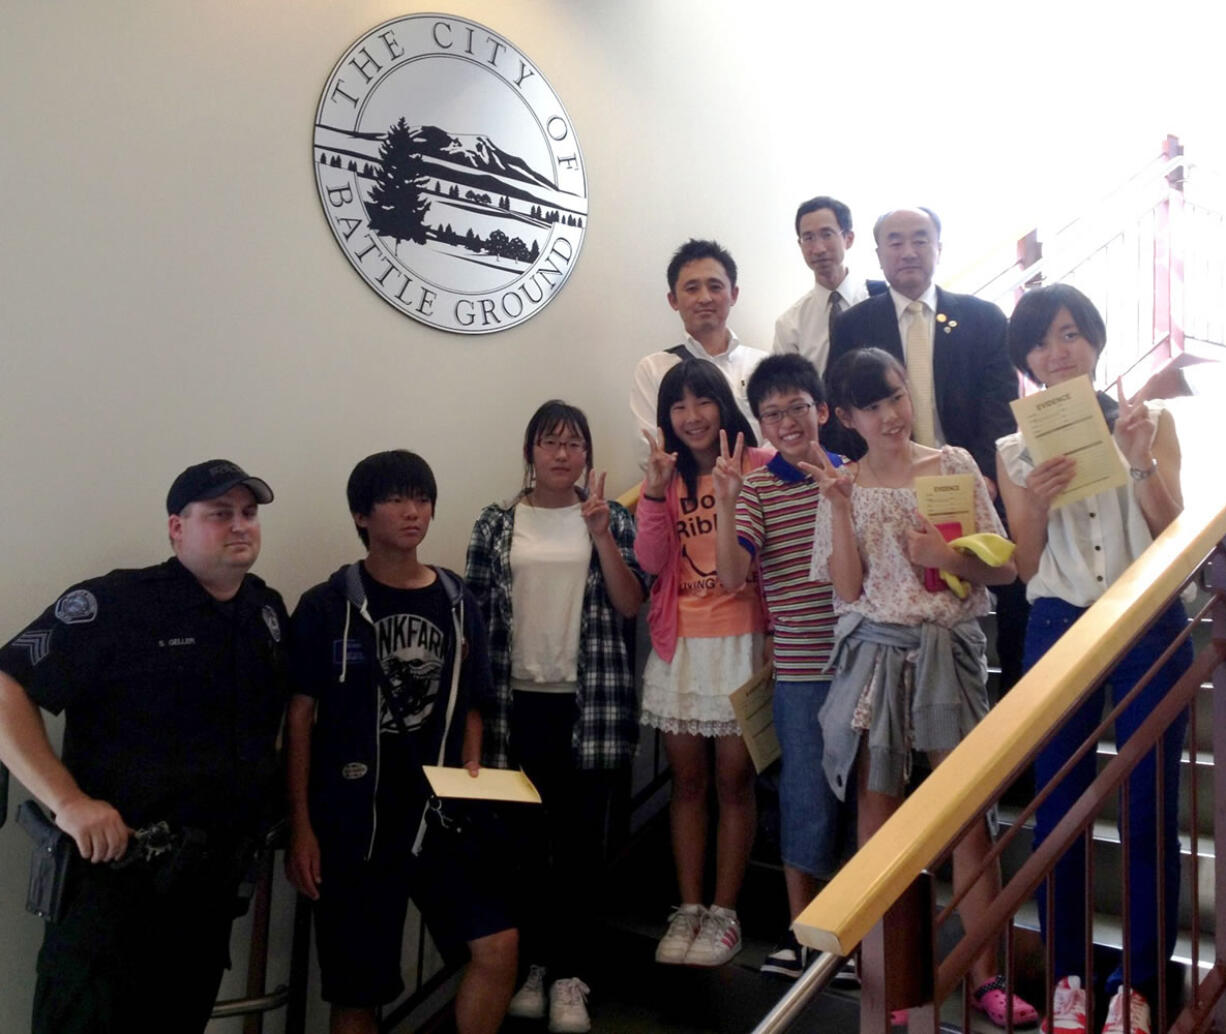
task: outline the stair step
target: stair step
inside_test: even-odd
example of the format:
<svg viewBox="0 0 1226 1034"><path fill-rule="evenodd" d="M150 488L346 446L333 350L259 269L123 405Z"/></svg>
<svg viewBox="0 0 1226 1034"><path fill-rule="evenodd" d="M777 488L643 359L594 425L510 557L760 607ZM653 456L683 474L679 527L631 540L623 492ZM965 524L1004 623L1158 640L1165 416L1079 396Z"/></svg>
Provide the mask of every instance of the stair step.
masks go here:
<svg viewBox="0 0 1226 1034"><path fill-rule="evenodd" d="M758 972L762 961L774 944L746 937L744 949L728 964L713 970L655 964L654 947L665 928L665 913L646 921L638 909L607 918L602 931L604 958L594 967L590 1005L593 1034L631 1034L638 1031L665 1034L740 1034L753 1028L792 985L789 981ZM790 1034L859 1034L859 1000L837 993L825 993L814 998L789 1028ZM508 1019L502 1028L508 1034L525 1034L541 1030L540 1022Z"/></svg>
<svg viewBox="0 0 1226 1034"><path fill-rule="evenodd" d="M1197 882L1199 920L1202 932L1211 934L1215 927L1214 893L1215 885L1215 846L1210 839L1200 838L1197 845L1198 855L1193 859L1190 836L1180 833L1181 873L1178 920L1181 931L1190 929L1192 924L1192 880ZM1106 915L1118 915L1121 904L1121 874L1122 858L1118 831L1113 821L1100 817L1094 824L1094 885L1096 910ZM1002 868L1007 876L1017 871L1030 856L1032 836L1022 832L1007 848L1002 859ZM1000 809L1002 827L1014 825L1019 810L1002 805ZM1027 830L1033 832L1033 819L1025 824Z"/></svg>
<svg viewBox="0 0 1226 1034"><path fill-rule="evenodd" d="M1098 945L1118 951L1122 949L1123 939L1122 923L1117 915L1095 912L1093 919L1094 942ZM1215 956L1214 936L1202 930L1198 943L1198 967L1202 975L1212 967ZM1190 930L1182 929L1178 933L1172 960L1184 967L1191 967L1192 941ZM1015 925L1030 930L1038 931L1040 927L1037 907L1033 900L1026 903L1019 911L1015 919Z"/></svg>

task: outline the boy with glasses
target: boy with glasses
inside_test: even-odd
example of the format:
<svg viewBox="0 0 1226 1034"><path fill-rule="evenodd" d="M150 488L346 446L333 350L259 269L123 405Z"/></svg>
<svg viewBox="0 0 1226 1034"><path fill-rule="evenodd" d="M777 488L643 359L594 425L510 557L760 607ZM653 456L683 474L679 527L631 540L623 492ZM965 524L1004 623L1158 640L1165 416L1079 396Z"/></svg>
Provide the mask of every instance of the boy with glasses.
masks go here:
<svg viewBox="0 0 1226 1034"><path fill-rule="evenodd" d="M819 448L819 430L829 415L822 384L812 363L798 354L765 358L749 379L747 393L756 418L777 455L763 467L742 476L732 457L721 456L715 471L717 511L717 568L720 581L730 592L742 586L756 558L766 605L773 625L773 655L775 667L774 722L783 755L779 790L783 859L790 915L794 919L840 865L848 828L846 807L831 793L821 769L822 743L818 714L830 685L826 671L835 623L830 585L809 580L814 514L821 497L816 484L797 467L800 462L812 462ZM796 979L808 964L808 953L789 930L779 947L767 957L762 970ZM858 983L850 966L834 982ZM841 457L823 450L833 465L841 465Z"/></svg>

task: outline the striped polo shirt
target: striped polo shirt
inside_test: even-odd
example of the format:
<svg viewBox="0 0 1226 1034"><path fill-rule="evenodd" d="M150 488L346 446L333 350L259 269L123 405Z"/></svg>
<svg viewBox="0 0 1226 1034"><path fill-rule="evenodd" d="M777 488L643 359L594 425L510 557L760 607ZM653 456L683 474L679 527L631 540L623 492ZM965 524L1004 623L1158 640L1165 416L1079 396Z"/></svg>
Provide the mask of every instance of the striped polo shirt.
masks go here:
<svg viewBox="0 0 1226 1034"><path fill-rule="evenodd" d="M777 453L765 466L746 475L737 505L737 540L758 561L766 605L774 626L774 650L777 679L784 681L808 681L831 678L831 674L824 670L829 658L835 621L830 583L809 580L815 514L821 495L813 481ZM833 465L840 466L843 458L826 451Z"/></svg>

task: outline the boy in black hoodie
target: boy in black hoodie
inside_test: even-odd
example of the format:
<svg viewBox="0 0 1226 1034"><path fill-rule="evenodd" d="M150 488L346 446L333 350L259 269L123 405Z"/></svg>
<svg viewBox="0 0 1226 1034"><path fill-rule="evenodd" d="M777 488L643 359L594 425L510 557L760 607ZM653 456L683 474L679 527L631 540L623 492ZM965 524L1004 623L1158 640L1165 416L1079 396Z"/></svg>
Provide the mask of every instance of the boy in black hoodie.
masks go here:
<svg viewBox="0 0 1226 1034"><path fill-rule="evenodd" d="M416 554L432 520L438 490L428 464L414 453L397 450L367 456L351 473L347 490L350 511L368 555L304 594L293 616L295 689L288 715L288 779L292 826L286 873L297 888L314 901L323 998L331 1004L331 1034L375 1034L378 1008L401 995L400 950L408 898L413 897L444 957L471 956L455 1000L459 1034L497 1031L509 1000L516 971L517 936L509 905L491 868L497 860L468 857L450 834L425 821L428 790L420 765L464 765L475 777L481 752L482 710L493 702L485 634L475 600L454 572L422 563Z"/></svg>

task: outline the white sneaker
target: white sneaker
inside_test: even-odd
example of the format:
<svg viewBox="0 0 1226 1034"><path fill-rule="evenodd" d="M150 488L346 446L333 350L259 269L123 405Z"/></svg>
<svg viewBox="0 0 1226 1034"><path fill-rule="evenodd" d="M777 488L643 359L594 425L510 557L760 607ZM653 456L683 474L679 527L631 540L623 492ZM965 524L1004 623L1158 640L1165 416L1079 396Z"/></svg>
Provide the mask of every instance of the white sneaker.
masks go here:
<svg viewBox="0 0 1226 1034"><path fill-rule="evenodd" d="M655 961L666 964L684 964L687 954L699 931L706 911L700 904L683 904L674 909L669 918L669 924L666 932L659 942L655 954Z"/></svg>
<svg viewBox="0 0 1226 1034"><path fill-rule="evenodd" d="M531 964L526 980L510 1000L507 1011L509 1016L531 1019L543 1019L546 1015L546 1001L544 987L545 967Z"/></svg>
<svg viewBox="0 0 1226 1034"><path fill-rule="evenodd" d="M549 1017L548 1030L553 1034L584 1034L592 1027L586 1004L586 997L591 991L579 978L566 978L553 981L549 994Z"/></svg>
<svg viewBox="0 0 1226 1034"><path fill-rule="evenodd" d="M703 915L700 928L685 957L685 964L693 966L714 967L723 965L741 950L742 942L739 920L734 910L712 905Z"/></svg>

